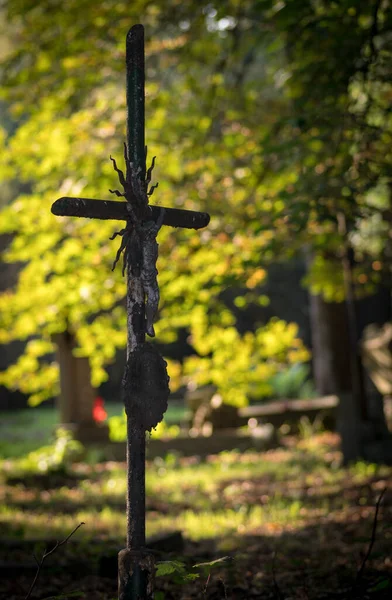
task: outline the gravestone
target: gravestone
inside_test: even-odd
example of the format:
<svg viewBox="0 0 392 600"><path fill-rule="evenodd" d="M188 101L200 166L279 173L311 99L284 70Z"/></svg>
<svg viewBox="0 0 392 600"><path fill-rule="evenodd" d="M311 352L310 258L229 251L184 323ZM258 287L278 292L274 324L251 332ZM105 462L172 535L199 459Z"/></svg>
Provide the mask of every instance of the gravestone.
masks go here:
<svg viewBox="0 0 392 600"><path fill-rule="evenodd" d="M56 356L60 371L60 393L57 399L57 405L59 412L59 426L71 430L76 439L87 444L109 440L107 423L96 423L93 417L94 402L97 394L91 383L91 370L88 358L75 356L74 351L77 345L75 338L70 332L66 331L52 337L56 347Z"/></svg>

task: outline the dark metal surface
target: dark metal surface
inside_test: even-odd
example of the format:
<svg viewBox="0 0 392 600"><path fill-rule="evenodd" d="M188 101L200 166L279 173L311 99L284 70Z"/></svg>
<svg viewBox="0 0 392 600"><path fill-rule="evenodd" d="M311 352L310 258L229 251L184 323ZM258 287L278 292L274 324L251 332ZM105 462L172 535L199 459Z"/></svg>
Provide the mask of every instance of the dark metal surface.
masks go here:
<svg viewBox="0 0 392 600"><path fill-rule="evenodd" d="M142 25L134 25L128 33L126 41L126 83L128 119L127 117L128 158L133 170L140 182L144 182L146 169L145 164L146 160L144 138L144 29ZM127 474L128 478L127 493L127 548L136 551L145 546L145 430L136 420L127 415ZM145 340L145 302L144 293L141 277L141 265L135 260L131 253L131 244L124 249L127 254L127 360L132 352L144 344ZM143 578L138 578L139 588L136 592L128 596L124 596L124 600L130 600L135 597L146 598L146 590L144 589ZM126 393L125 378L122 384ZM133 235L138 238L136 230Z"/></svg>
<svg viewBox="0 0 392 600"><path fill-rule="evenodd" d="M128 115L127 118L127 128L128 148L129 156L134 167L139 173L139 177L141 181L145 180L146 169L145 142L145 94L144 89L145 85L144 50L144 27L138 23L129 30L126 40L126 94Z"/></svg>
<svg viewBox="0 0 392 600"><path fill-rule="evenodd" d="M129 214L126 202L121 202L91 199L87 198L62 197L54 202L51 209L52 213L58 216L70 216L108 220L128 220ZM163 219L163 224L168 226L195 229L203 228L207 226L210 220L208 213L202 212L190 211L182 209L165 208L165 213ZM161 207L150 205L153 221L157 220L161 211Z"/></svg>
<svg viewBox="0 0 392 600"><path fill-rule="evenodd" d="M145 432L140 425L127 415L127 452L128 474L127 507L127 547L136 550L145 546Z"/></svg>

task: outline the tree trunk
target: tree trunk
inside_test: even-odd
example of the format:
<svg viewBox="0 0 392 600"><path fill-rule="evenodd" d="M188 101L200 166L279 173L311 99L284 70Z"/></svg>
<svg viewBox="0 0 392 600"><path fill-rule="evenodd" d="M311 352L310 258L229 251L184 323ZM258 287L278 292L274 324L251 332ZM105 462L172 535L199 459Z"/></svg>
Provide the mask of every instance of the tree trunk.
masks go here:
<svg viewBox="0 0 392 600"><path fill-rule="evenodd" d="M310 311L313 363L313 372L316 388L319 394L324 396L341 392L347 392L351 390L351 373L348 349L349 343L346 309L344 303L328 303L319 295L310 295Z"/></svg>
<svg viewBox="0 0 392 600"><path fill-rule="evenodd" d="M340 399L339 403L337 421L337 429L341 437L341 447L345 463L361 458L361 416L359 403L355 401L352 389L352 365L350 359L350 348L347 312L345 303L328 303L319 295L310 295L310 312L312 335L313 372L317 391L321 395L337 394Z"/></svg>
<svg viewBox="0 0 392 600"><path fill-rule="evenodd" d="M341 445L344 463L348 463L360 459L380 463L392 463L392 437L388 431L383 406L383 398L371 382L362 365L359 345L364 325L379 319L379 314L372 310L372 300L367 298L365 311L361 311L361 302L356 302L348 307L346 303L328 303L320 296L310 295L310 313L312 332L313 372L317 390L321 395L336 394L340 397L337 428L341 436ZM356 311L351 313L351 322L350 324L348 308ZM353 327L360 321L360 328ZM358 320L358 308L361 312ZM350 339L355 334L356 339ZM388 314L389 307L385 307ZM380 301L378 297L374 301ZM356 323L352 323L355 317Z"/></svg>

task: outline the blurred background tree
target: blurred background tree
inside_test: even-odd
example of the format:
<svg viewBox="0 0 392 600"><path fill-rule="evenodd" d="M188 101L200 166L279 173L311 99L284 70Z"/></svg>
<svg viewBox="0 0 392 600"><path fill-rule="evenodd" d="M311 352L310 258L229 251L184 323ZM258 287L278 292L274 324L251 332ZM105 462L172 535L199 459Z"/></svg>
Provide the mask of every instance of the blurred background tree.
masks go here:
<svg viewBox="0 0 392 600"><path fill-rule="evenodd" d="M119 270L110 271L117 246L108 240L117 225L54 218L49 207L56 197L66 195L108 198L116 180L108 155L120 157L125 133L124 37L131 24L142 21L146 27L147 133L149 156L157 155L156 179L161 182L153 201L169 206L206 210L212 214L211 225L201 233L164 231L160 235L160 262L161 310L156 329L158 340L168 344L184 329L194 355L185 362L185 376L197 383L216 383L229 402L242 403L258 380L260 396L268 393L268 382L283 367L309 358L293 326L255 323L252 331L237 333L237 313L266 301L260 292L269 264L305 253L310 263L306 281L316 303L314 330L334 331L338 346L346 338L335 315L341 312L345 296L343 262L349 250L355 297L370 295L381 286L386 287L390 313L391 237L391 53L392 27L390 0L325 2L321 0L223 0L218 3L163 1L127 3L113 0L98 5L90 0L61 2L15 0L3 3L2 24L9 43L2 60L3 100L8 116L1 137L2 180L15 192L2 210L1 232L14 235L4 260L23 263L17 286L0 298L2 344L14 339L31 339L22 358L1 377L1 382L29 393L34 404L55 393L58 377L56 365L44 359L51 354L53 335L69 329L76 336L80 355L90 356L94 386L106 379L105 367L125 343L124 281ZM218 372L228 364L239 393L229 392ZM319 342L324 352L337 350L326 336ZM235 311L223 298L224 290L233 290ZM335 311L320 310L324 302L335 302ZM340 372L348 373L346 357Z"/></svg>

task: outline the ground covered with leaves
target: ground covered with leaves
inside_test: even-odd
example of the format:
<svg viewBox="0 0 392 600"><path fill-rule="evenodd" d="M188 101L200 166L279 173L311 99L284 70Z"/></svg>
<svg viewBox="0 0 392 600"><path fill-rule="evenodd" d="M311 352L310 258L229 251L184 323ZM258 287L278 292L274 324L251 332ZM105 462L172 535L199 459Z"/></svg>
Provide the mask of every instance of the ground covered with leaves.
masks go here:
<svg viewBox="0 0 392 600"><path fill-rule="evenodd" d="M337 435L326 433L304 439L287 438L283 447L263 453L221 453L201 462L197 457L185 458L171 455L148 464L147 485L147 532L149 536L180 530L184 539L183 547L180 536L155 550L158 564L157 599L215 598L230 599L302 599L389 598L392 590L391 568L392 524L391 468L361 463L342 469ZM12 600L25 598L37 569L33 554L39 559L44 549L63 539L80 523L84 523L71 538L45 561L30 598L91 598L109 600L116 598L116 554L124 544L125 520L125 464L116 462L80 462L44 473L26 469L26 463L4 460L1 464L1 509L0 590L2 597ZM374 535L376 505L385 488L378 512L377 529Z"/></svg>

